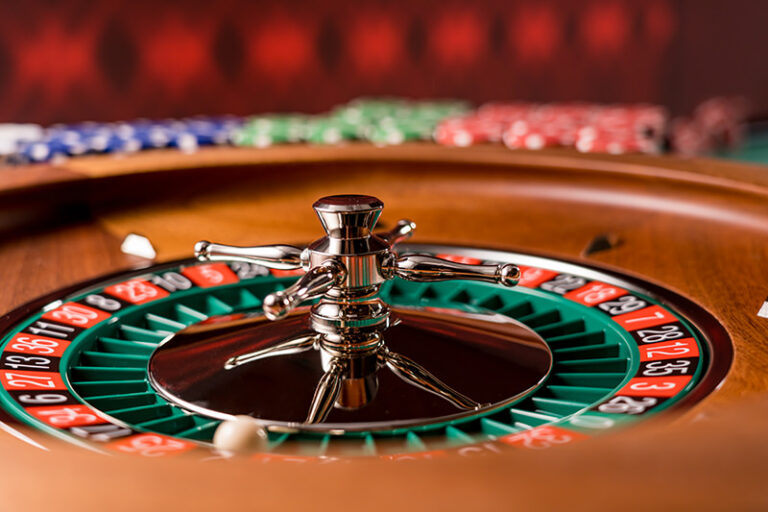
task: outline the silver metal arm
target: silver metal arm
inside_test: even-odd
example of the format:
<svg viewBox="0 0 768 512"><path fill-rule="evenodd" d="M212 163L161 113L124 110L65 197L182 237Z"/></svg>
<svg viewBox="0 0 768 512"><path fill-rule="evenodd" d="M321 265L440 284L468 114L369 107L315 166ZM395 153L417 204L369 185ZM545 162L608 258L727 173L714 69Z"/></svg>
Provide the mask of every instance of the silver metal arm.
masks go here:
<svg viewBox="0 0 768 512"><path fill-rule="evenodd" d="M380 357L390 370L403 380L408 383L438 396L450 402L459 409L470 410L481 407L481 404L465 396L444 383L420 365L407 357L390 351L384 347L380 352Z"/></svg>
<svg viewBox="0 0 768 512"><path fill-rule="evenodd" d="M400 219L394 228L388 231L374 233L391 245L395 245L412 237L416 228L416 224L414 222L407 219Z"/></svg>
<svg viewBox="0 0 768 512"><path fill-rule="evenodd" d="M336 357L330 361L329 368L320 379L316 388L306 421L304 422L310 424L321 423L326 419L338 397L341 390L342 379L341 379L344 369L344 365Z"/></svg>
<svg viewBox="0 0 768 512"><path fill-rule="evenodd" d="M264 349L232 357L225 362L225 369L232 369L251 362L272 357L277 357L299 353L315 348L321 337L320 333L308 332L292 339Z"/></svg>
<svg viewBox="0 0 768 512"><path fill-rule="evenodd" d="M461 264L430 256L413 254L415 255L405 255L397 259L390 271L396 276L410 281L431 282L457 279L482 281L501 284L509 287L514 286L518 283L520 276L520 269L514 264L486 265Z"/></svg>
<svg viewBox="0 0 768 512"><path fill-rule="evenodd" d="M195 245L195 256L202 261L243 261L281 270L303 269L307 272L288 288L265 296L262 304L264 315L270 320L279 320L307 300L323 297L309 309L307 324L300 316L301 325L286 320L284 326L290 329L284 337L278 337L272 346L236 355L225 362L225 368L230 369L252 362L315 350L320 351L323 374L316 386L306 419L307 424L323 423L335 406L352 409L361 407L374 399L378 388L377 372L385 367L409 385L437 396L461 410L471 410L486 407L446 384L419 364L405 356L388 351L385 341L385 330L399 320L390 318L391 309L377 294L387 280L397 277L411 281L430 282L450 280L471 280L515 286L520 278L520 269L514 264L475 265L458 263L428 255L398 253L396 245L410 238L416 229L415 223L406 219L400 220L391 230L375 233L374 229L384 206L378 198L362 195L339 195L320 198L313 206L326 234L303 249L288 245L237 247L202 241Z"/></svg>
<svg viewBox="0 0 768 512"><path fill-rule="evenodd" d="M277 245L250 247L242 247L223 245L204 241L200 241L195 244L195 257L201 261L238 261L254 263L273 269L284 270L291 270L300 269L302 265L301 256L302 250L296 247L288 245Z"/></svg>
<svg viewBox="0 0 768 512"><path fill-rule="evenodd" d="M342 265L332 260L328 260L320 265L313 267L295 283L287 289L267 295L263 302L263 308L266 316L271 320L279 319L305 301L322 295L344 278L346 272Z"/></svg>

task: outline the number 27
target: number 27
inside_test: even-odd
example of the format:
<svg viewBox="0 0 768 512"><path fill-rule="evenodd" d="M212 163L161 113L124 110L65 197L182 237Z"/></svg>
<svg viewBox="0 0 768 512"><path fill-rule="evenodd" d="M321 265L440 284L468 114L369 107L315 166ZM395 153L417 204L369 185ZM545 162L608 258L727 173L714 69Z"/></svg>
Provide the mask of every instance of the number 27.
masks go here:
<svg viewBox="0 0 768 512"><path fill-rule="evenodd" d="M8 372L5 375L8 386L26 389L31 387L42 388L54 388L55 384L51 378L47 376L38 376Z"/></svg>

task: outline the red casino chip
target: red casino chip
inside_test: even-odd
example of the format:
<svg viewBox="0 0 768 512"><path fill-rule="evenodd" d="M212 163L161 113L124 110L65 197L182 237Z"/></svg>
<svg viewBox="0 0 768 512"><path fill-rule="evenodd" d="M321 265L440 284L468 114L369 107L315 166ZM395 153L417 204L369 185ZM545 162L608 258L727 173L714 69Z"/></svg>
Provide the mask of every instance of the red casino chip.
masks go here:
<svg viewBox="0 0 768 512"><path fill-rule="evenodd" d="M434 140L438 143L443 145L464 147L479 143L488 142L498 142L501 138L504 128L504 123L493 119L486 119L479 116L469 116L465 117L449 118L440 122L436 128L434 134Z"/></svg>
<svg viewBox="0 0 768 512"><path fill-rule="evenodd" d="M458 128L453 126L446 126L441 124L435 129L434 136L434 140L439 144L447 146L466 147L473 145L476 142L474 136L468 131L462 128Z"/></svg>
<svg viewBox="0 0 768 512"><path fill-rule="evenodd" d="M748 110L746 101L742 98L716 97L703 102L695 109L693 114L694 122L707 139L710 146L716 148L733 148L739 146L744 136L746 115Z"/></svg>
<svg viewBox="0 0 768 512"><path fill-rule="evenodd" d="M576 149L580 152L587 153L605 153L617 155L626 153L638 150L638 148L631 139L626 139L606 134L601 136L590 136L580 135L575 144Z"/></svg>
<svg viewBox="0 0 768 512"><path fill-rule="evenodd" d="M710 99L702 103L695 109L692 117L679 117L672 121L670 131L670 140L673 151L683 155L690 156L705 153L720 148L732 148L739 145L744 136L747 107L746 102L741 98L726 98L721 97Z"/></svg>
<svg viewBox="0 0 768 512"><path fill-rule="evenodd" d="M518 120L511 123L503 133L502 138L503 143L508 147L512 149L519 149L524 147L524 138L529 134L529 126L527 122L523 120Z"/></svg>
<svg viewBox="0 0 768 512"><path fill-rule="evenodd" d="M658 141L662 141L667 131L669 119L668 111L663 107L652 105L644 105L637 107L634 111L635 120L634 121L635 127L644 137Z"/></svg>
<svg viewBox="0 0 768 512"><path fill-rule="evenodd" d="M540 149L545 147L564 146L572 146L576 141L578 130L583 124L589 110L584 107L578 107L546 105L530 113L529 117L512 122L504 132L503 141L510 148Z"/></svg>
<svg viewBox="0 0 768 512"><path fill-rule="evenodd" d="M521 120L510 124L504 132L502 139L505 145L512 149L528 149L535 150L547 147L552 147L571 144L575 135L575 131L571 126L541 123L536 123Z"/></svg>
<svg viewBox="0 0 768 512"><path fill-rule="evenodd" d="M469 145L481 140L493 141L495 137L482 132L481 127L488 125L480 120L502 123L501 141L511 149L537 149L556 146L575 146L579 151L619 154L630 152L657 153L661 149L667 129L667 113L662 107L642 104L634 105L604 105L584 103L559 103L543 104L521 103L492 103L481 106L473 118L475 124L471 125L466 117L463 125L452 125L450 130L438 134L443 143L453 145Z"/></svg>
<svg viewBox="0 0 768 512"><path fill-rule="evenodd" d="M515 102L511 103L490 103L483 105L471 116L444 120L435 132L435 140L444 145L467 146L480 142L493 142L500 139L508 147L514 149L538 149L555 146L576 146L579 151L619 154L631 152L658 153L661 149L667 134L668 114L661 106L641 104L631 105L605 105L585 103L558 103L542 104Z"/></svg>
<svg viewBox="0 0 768 512"><path fill-rule="evenodd" d="M643 139L638 137L633 127L629 126L622 129L605 130L595 126L588 126L580 129L577 135L575 145L576 149L581 152L592 153L598 153L621 154L632 152L654 153L660 149L660 145L652 141Z"/></svg>
<svg viewBox="0 0 768 512"><path fill-rule="evenodd" d="M671 146L673 151L681 155L688 156L704 153L710 150L710 142L705 131L693 120L681 117L673 120L671 124L670 133Z"/></svg>
<svg viewBox="0 0 768 512"><path fill-rule="evenodd" d="M631 152L656 153L660 151L666 131L667 121L667 114L663 108L649 105L636 105L632 106L611 106L598 109L589 119L589 123L578 130L576 145L577 150L584 152L602 152L614 154L620 154Z"/></svg>

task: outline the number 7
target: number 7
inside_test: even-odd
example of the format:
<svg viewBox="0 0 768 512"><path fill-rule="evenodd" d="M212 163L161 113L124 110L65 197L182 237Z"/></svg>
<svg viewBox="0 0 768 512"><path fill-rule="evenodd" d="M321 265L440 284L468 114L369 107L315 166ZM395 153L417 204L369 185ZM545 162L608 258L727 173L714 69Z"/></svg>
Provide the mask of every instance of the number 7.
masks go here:
<svg viewBox="0 0 768 512"><path fill-rule="evenodd" d="M665 316L664 312L658 311L657 311L651 316L642 317L626 320L625 319L625 323L629 323L650 320L657 319L661 319L665 317Z"/></svg>

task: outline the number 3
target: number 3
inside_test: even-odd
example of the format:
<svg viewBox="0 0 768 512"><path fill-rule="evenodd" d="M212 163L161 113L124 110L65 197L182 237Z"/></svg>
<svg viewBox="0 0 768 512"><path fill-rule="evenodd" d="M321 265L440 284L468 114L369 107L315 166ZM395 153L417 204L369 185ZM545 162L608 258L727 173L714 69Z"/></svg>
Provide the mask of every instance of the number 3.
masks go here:
<svg viewBox="0 0 768 512"><path fill-rule="evenodd" d="M645 382L638 382L630 386L630 389L638 391L655 390L667 390L672 389L676 386L674 382L667 382L656 384L649 383Z"/></svg>

